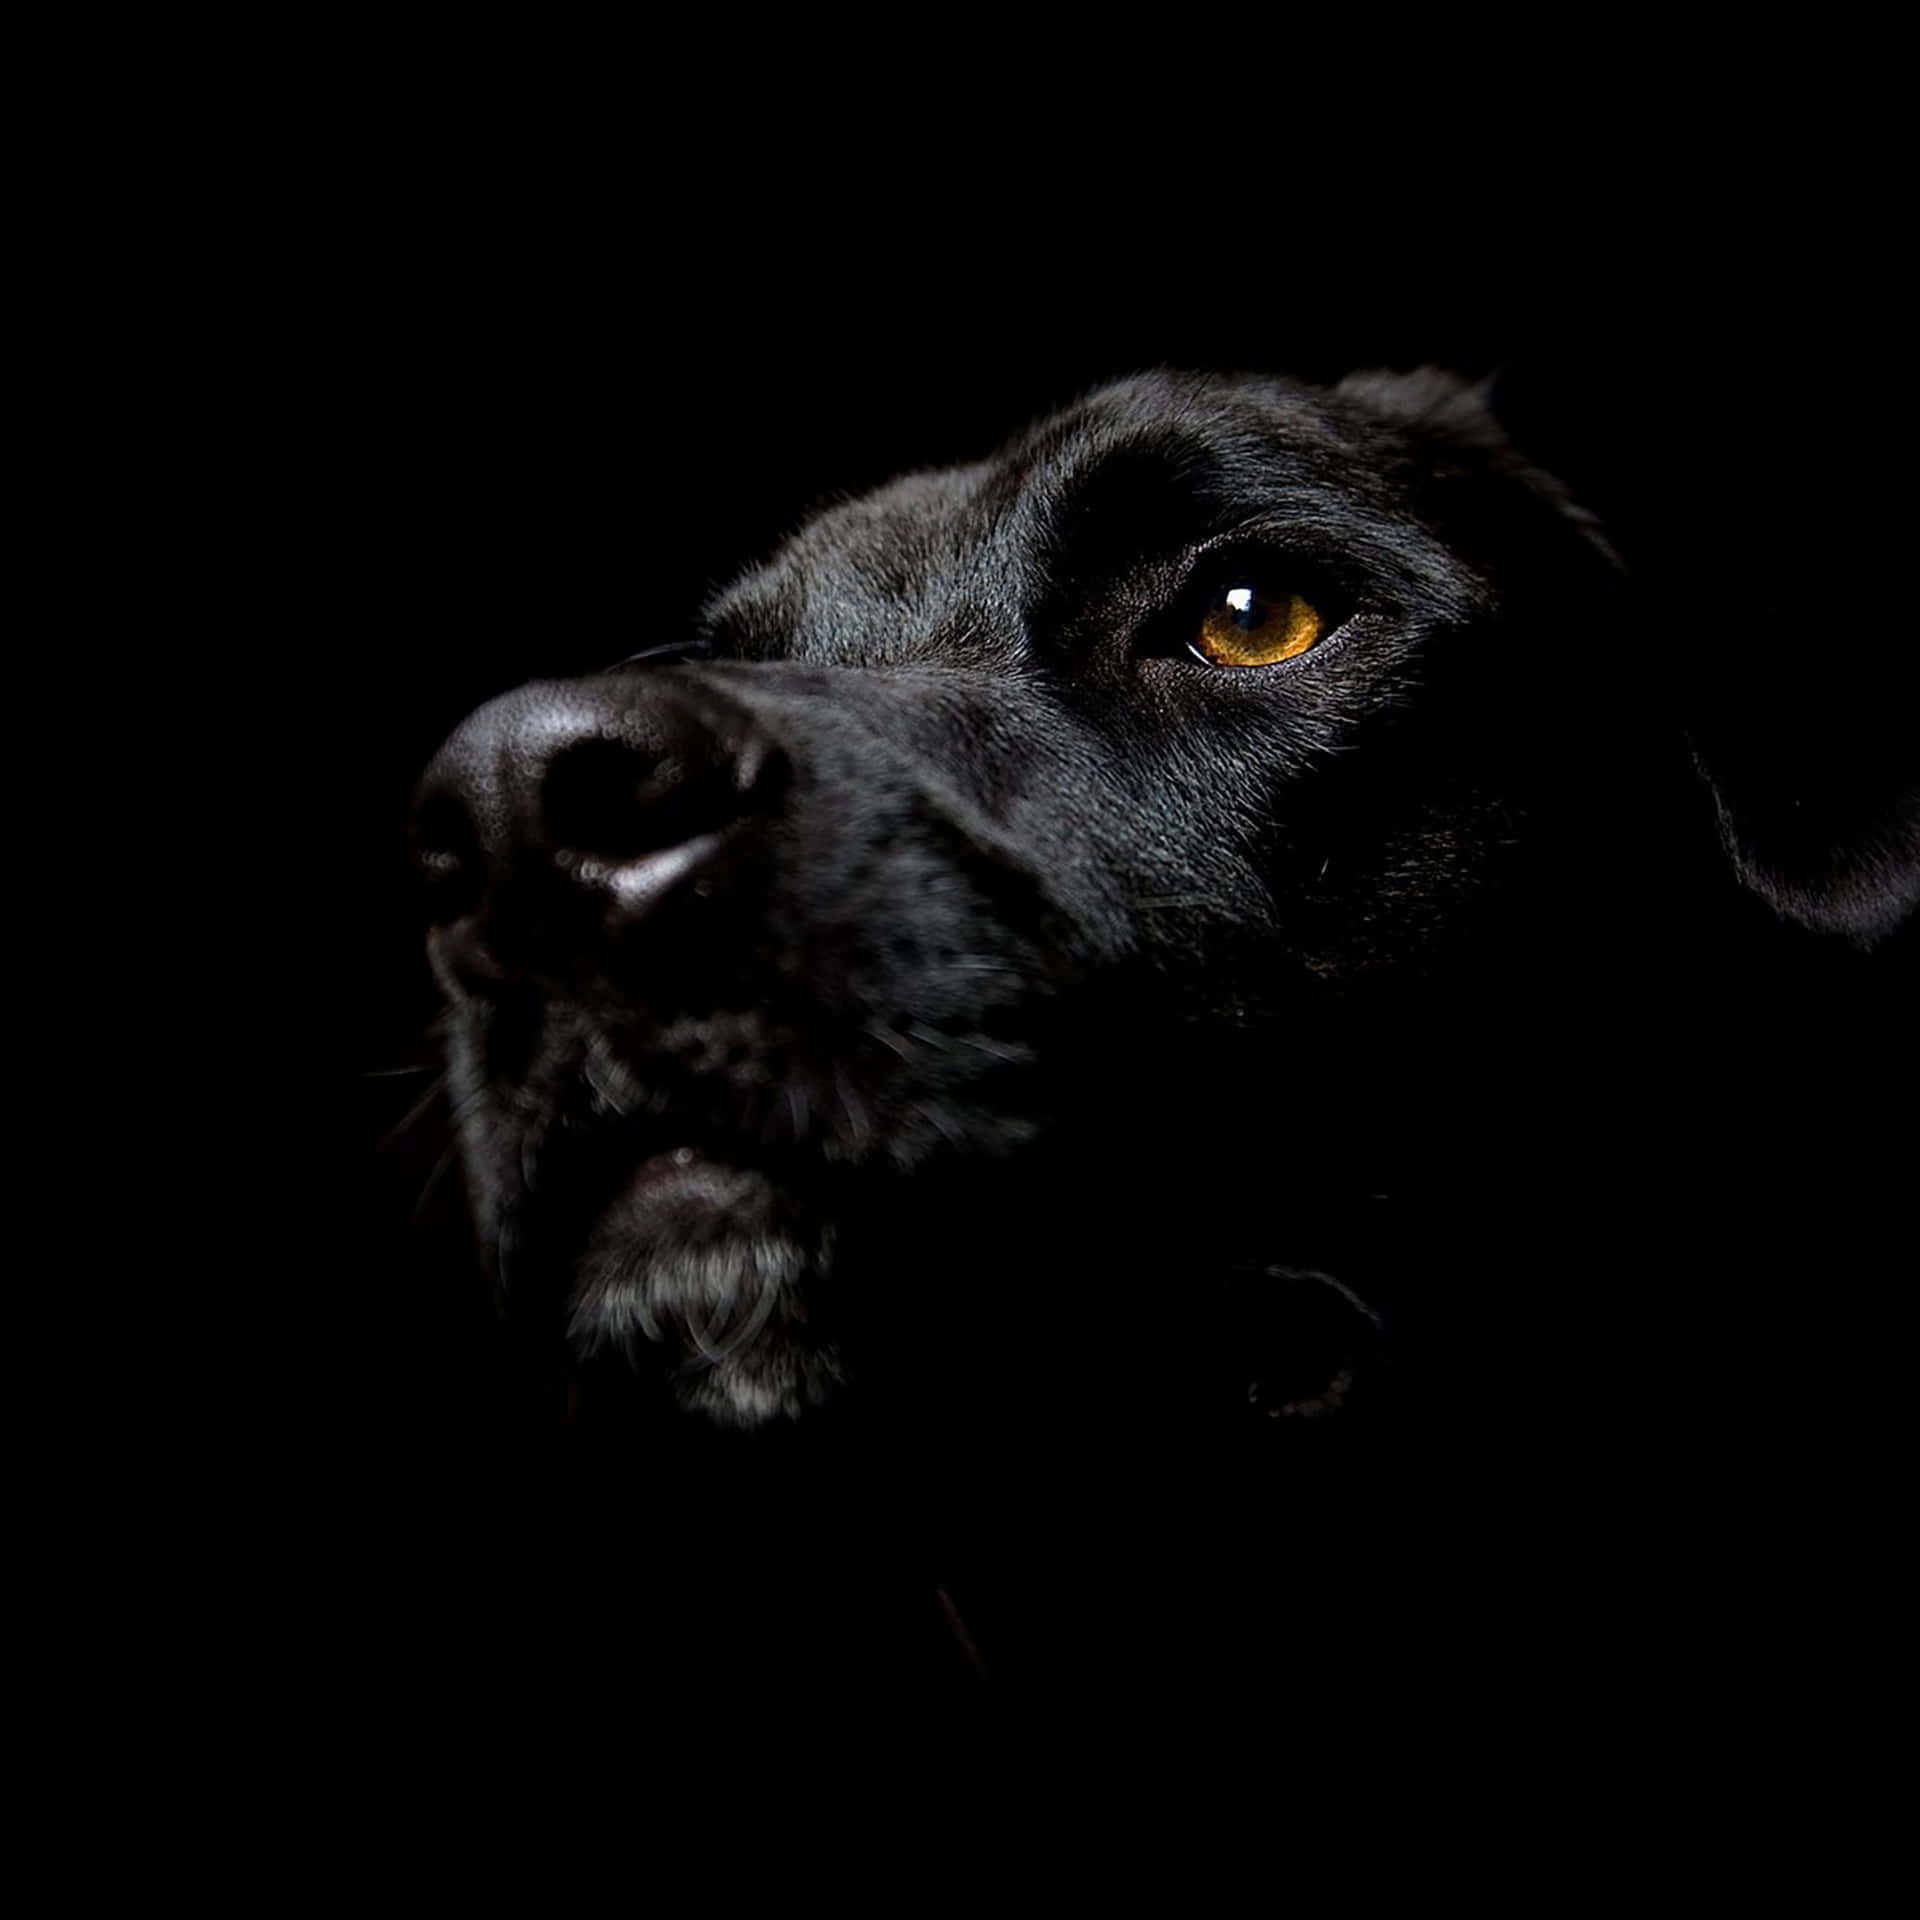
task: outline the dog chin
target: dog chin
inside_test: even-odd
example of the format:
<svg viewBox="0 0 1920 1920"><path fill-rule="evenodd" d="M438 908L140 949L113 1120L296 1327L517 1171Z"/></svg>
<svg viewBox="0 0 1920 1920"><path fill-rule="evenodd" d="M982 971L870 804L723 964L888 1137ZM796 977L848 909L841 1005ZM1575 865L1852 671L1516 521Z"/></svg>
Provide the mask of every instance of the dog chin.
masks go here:
<svg viewBox="0 0 1920 1920"><path fill-rule="evenodd" d="M686 1373L675 1382L675 1400L685 1412L704 1416L717 1425L747 1429L798 1418L809 1409L824 1406L844 1383L845 1374L836 1350L830 1346L815 1350L764 1341L712 1367Z"/></svg>
<svg viewBox="0 0 1920 1920"><path fill-rule="evenodd" d="M838 1349L809 1322L809 1302L818 1302L831 1251L831 1228L800 1220L766 1175L682 1149L644 1162L597 1228L580 1262L569 1323L571 1344L583 1359L613 1347L638 1363L649 1348L671 1369L674 1395L682 1407L723 1425L750 1427L797 1416L828 1401L845 1377Z"/></svg>

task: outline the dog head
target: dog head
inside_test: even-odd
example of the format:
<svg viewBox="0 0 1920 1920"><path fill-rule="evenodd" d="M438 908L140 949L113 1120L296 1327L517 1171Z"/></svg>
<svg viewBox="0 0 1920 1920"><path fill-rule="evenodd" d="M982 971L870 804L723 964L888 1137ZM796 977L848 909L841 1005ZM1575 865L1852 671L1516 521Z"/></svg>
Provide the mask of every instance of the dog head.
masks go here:
<svg viewBox="0 0 1920 1920"><path fill-rule="evenodd" d="M432 761L416 809L461 1146L480 1235L513 1298L584 1354L624 1353L717 1421L754 1426L884 1383L903 1352L920 1368L992 1348L1054 1374L1073 1351L1147 1367L1185 1328L1196 1277L1312 1252L1328 1217L1382 1187L1458 1184L1635 1031L1691 927L1742 879L1799 919L1871 939L1909 911L1917 884L1912 796L1895 796L1839 853L1781 836L1734 766L1701 765L1661 653L1599 528L1505 442L1478 391L1444 375L1361 376L1324 391L1280 380L1152 374L1101 390L976 465L914 475L825 511L711 603L697 635L661 634L596 678L531 683L472 714Z"/></svg>

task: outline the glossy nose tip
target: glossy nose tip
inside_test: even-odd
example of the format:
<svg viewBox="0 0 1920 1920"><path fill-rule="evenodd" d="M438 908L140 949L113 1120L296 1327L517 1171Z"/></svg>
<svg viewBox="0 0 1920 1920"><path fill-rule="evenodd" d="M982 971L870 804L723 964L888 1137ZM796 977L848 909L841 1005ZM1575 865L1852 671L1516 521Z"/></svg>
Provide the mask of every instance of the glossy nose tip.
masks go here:
<svg viewBox="0 0 1920 1920"><path fill-rule="evenodd" d="M412 835L433 924L445 927L483 911L507 875L540 874L591 890L630 912L643 907L690 873L747 817L770 809L786 781L786 758L751 722L691 689L653 677L531 684L487 704L463 721L430 762L416 797Z"/></svg>

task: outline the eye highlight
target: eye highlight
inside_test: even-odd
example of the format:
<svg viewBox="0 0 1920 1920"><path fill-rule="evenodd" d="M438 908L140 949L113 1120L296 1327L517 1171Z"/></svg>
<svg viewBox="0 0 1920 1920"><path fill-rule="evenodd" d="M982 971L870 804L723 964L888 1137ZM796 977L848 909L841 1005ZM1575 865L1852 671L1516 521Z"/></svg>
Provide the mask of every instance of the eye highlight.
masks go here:
<svg viewBox="0 0 1920 1920"><path fill-rule="evenodd" d="M1189 645L1194 655L1208 664L1225 668L1266 666L1294 658L1316 645L1326 628L1320 612L1302 596L1292 593L1271 593L1251 584L1239 584L1222 591L1207 609Z"/></svg>

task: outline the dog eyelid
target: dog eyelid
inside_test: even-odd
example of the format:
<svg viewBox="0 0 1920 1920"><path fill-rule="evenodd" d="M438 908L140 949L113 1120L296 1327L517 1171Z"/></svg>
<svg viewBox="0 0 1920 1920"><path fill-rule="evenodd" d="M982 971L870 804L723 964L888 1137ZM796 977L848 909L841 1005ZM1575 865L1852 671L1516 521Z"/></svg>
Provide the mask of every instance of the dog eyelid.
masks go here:
<svg viewBox="0 0 1920 1920"><path fill-rule="evenodd" d="M711 643L704 639L662 643L639 650L602 668L602 672L614 672L630 665L646 662L661 664L672 664L684 660L704 660L712 657L713 649Z"/></svg>
<svg viewBox="0 0 1920 1920"><path fill-rule="evenodd" d="M1192 551L1176 587L1168 593L1160 612L1149 620L1136 636L1136 657L1196 664L1214 673L1245 673L1286 666L1342 637L1356 615L1365 610L1356 593L1339 579L1336 569L1314 557L1229 536ZM1288 629L1298 629L1287 651L1262 660L1251 650L1245 658L1232 658L1232 647L1207 647L1204 639L1210 627L1250 627L1257 613L1280 612Z"/></svg>

